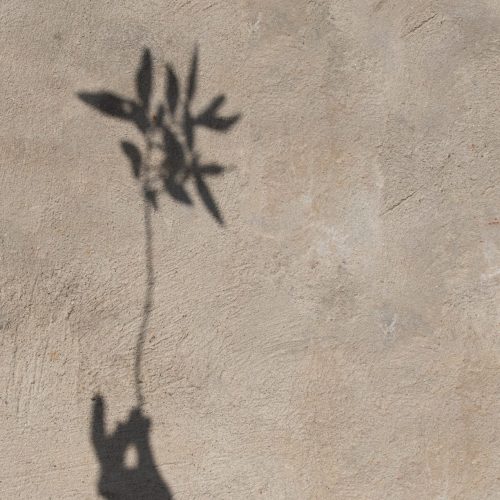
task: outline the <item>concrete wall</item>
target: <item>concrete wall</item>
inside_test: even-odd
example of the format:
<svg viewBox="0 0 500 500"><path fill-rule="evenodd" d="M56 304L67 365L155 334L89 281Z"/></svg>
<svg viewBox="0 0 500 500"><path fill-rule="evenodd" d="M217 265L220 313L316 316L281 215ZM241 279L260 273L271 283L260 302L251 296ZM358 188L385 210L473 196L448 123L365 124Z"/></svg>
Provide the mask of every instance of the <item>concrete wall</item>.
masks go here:
<svg viewBox="0 0 500 500"><path fill-rule="evenodd" d="M499 328L500 3L496 0L175 0L171 1L101 0L0 1L0 498L5 499L92 499L102 493L111 498L142 498L133 488L139 484L144 498L401 499L500 499ZM179 79L179 103L187 92L186 79L198 44L197 82L191 113L199 113L220 93L227 97L217 116L236 117L225 132L197 126L195 146L178 140L189 159L172 161L173 146L156 148L146 160L147 141L165 140L165 128L155 126L151 140L137 126L136 72L143 91L149 70L140 67L143 49L150 49L154 74L152 106L163 100L165 64L169 62ZM192 205L180 202L160 181L176 167ZM197 183L192 167L195 160L226 166L225 171ZM136 144L145 166L135 178L120 141ZM104 90L131 100L115 102L95 96ZM144 182L155 190L157 207L143 193ZM224 222L216 221L215 203Z"/></svg>

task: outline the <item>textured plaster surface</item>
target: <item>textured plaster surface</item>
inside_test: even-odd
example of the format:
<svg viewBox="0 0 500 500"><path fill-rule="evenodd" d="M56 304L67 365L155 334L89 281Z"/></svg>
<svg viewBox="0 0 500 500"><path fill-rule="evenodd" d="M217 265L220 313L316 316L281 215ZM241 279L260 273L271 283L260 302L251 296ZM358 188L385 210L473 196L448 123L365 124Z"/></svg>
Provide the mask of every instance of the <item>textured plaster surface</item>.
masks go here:
<svg viewBox="0 0 500 500"><path fill-rule="evenodd" d="M145 284L143 205L139 188L119 145L122 139L141 141L131 124L101 115L76 97L79 91L110 89L124 95L134 95L134 75L143 47L150 48L157 69L170 61L184 78L196 43L199 47L199 88L194 105L223 92L227 97L224 113L242 113L239 123L226 135L202 131L197 144L204 158L232 167L209 183L226 223L218 225L197 198L192 208L163 195L152 218L155 297L143 355L144 411L152 421L151 446L159 472L177 499L500 499L499 177L500 153L500 3L496 0L308 0L177 0L169 1L105 0L0 1L0 498L5 499L96 499L99 467L90 438L92 397L99 392L105 400L109 428L126 419L134 403L134 358Z"/></svg>

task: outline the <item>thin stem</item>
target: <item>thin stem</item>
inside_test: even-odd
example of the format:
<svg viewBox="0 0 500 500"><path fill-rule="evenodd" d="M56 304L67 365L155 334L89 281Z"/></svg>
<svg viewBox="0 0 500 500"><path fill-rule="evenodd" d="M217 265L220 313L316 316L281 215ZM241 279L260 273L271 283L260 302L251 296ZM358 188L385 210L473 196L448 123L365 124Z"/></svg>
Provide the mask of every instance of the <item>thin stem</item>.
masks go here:
<svg viewBox="0 0 500 500"><path fill-rule="evenodd" d="M152 218L152 201L147 197L150 190L150 156L152 144L148 136L146 136L146 150L147 154L144 164L143 195L144 211L145 245L145 254L146 282L141 324L137 338L134 371L137 406L142 407L144 403L144 397L142 389L142 360L144 347L150 316L153 306L155 280L153 264L153 241Z"/></svg>

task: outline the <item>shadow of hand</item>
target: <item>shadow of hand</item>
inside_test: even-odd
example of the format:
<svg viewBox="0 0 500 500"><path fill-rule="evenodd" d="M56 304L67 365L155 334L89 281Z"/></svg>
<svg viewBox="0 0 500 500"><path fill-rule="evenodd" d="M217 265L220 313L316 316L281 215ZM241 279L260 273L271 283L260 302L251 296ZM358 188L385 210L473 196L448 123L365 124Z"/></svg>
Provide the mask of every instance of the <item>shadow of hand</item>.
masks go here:
<svg viewBox="0 0 500 500"><path fill-rule="evenodd" d="M98 490L100 495L107 499L135 499L168 500L172 498L170 491L158 472L152 453L149 438L150 420L144 416L140 408L133 408L127 421L119 423L113 433L106 434L105 427L104 402L101 396L97 395L94 399L92 422L92 440L100 465L100 478L98 484ZM133 466L129 466L125 463L126 453L130 447L135 447L137 461Z"/></svg>

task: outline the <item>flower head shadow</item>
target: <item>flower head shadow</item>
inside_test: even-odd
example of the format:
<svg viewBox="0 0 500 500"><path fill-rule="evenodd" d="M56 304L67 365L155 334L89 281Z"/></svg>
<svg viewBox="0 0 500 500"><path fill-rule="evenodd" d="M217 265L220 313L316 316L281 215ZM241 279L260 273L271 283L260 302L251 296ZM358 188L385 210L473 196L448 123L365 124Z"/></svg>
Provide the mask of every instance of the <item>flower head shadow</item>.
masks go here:
<svg viewBox="0 0 500 500"><path fill-rule="evenodd" d="M239 119L241 115L222 116L218 113L225 101L225 95L218 95L200 112L194 113L192 108L197 89L198 73L198 50L195 46L184 93L182 92L179 79L173 67L169 63L165 68L164 78L165 84L163 100L153 110L151 105L154 73L150 50L144 49L136 74L136 97L131 99L109 92L82 92L78 94L82 101L109 116L131 122L143 136L145 146L142 150L130 141L122 141L121 146L124 153L128 157L133 174L141 183L145 200L156 209L158 192L164 190L176 201L187 204L193 203L188 184L193 183L200 198L213 217L222 225L223 220L220 210L207 184L206 177L221 175L225 169L222 165L214 163L202 163L196 147L196 132L199 126L217 132L227 132ZM161 159L155 161L158 151Z"/></svg>

